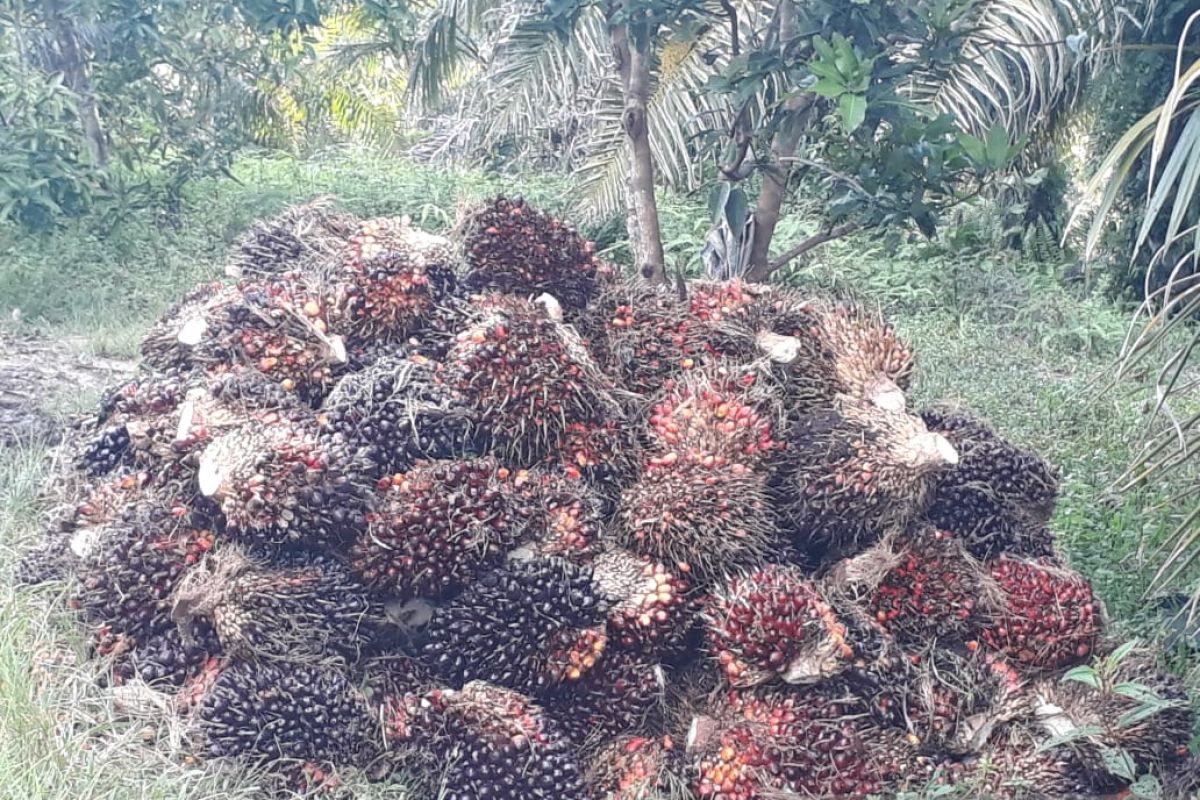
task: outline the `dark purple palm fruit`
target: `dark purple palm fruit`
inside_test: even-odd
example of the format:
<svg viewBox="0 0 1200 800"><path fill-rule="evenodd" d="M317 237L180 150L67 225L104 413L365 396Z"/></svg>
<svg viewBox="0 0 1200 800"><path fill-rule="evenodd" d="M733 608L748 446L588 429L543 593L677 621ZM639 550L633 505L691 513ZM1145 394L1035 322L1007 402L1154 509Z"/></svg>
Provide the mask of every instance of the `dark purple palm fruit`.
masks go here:
<svg viewBox="0 0 1200 800"><path fill-rule="evenodd" d="M308 264L336 258L355 229L355 224L352 216L332 210L333 197L320 196L306 202L292 205L273 217L255 222L234 244L225 272L232 277L258 279L304 268Z"/></svg>
<svg viewBox="0 0 1200 800"><path fill-rule="evenodd" d="M588 800L592 797L583 781L582 767L574 747L534 701L521 693L474 680L458 691L436 689L427 696L425 715L429 721L418 738L418 747L431 755L435 765L424 776L428 796L451 800Z"/></svg>
<svg viewBox="0 0 1200 800"><path fill-rule="evenodd" d="M1193 800L1200 791L1200 756L1190 755L1176 765L1163 776L1161 800Z"/></svg>
<svg viewBox="0 0 1200 800"><path fill-rule="evenodd" d="M138 679L154 687L177 689L218 665L224 654L215 630L208 623L200 623L186 637L177 626L172 625L153 632L134 636L130 649L123 650L117 657L113 666L114 682L123 683Z"/></svg>
<svg viewBox="0 0 1200 800"><path fill-rule="evenodd" d="M880 793L890 777L874 759L868 741L878 732L870 726L852 698L835 697L814 689L730 690L717 716L694 719L689 736L689 752L692 756L693 790L698 798L717 800L749 800L777 796L832 797L864 798Z"/></svg>
<svg viewBox="0 0 1200 800"><path fill-rule="evenodd" d="M1054 679L1039 681L1032 690L1038 702L1033 718L1048 737L1060 737L1083 728L1095 732L1091 735L1074 739L1067 745L1078 754L1094 780L1101 783L1117 779L1105 757L1106 752L1123 752L1132 758L1137 773L1163 774L1187 755L1195 720L1188 692L1180 679L1163 670L1149 651L1122 649L1122 653L1107 654L1117 657L1099 659L1096 664L1099 680L1094 682Z"/></svg>
<svg viewBox="0 0 1200 800"><path fill-rule="evenodd" d="M319 424L312 416L271 412L256 415L254 421L214 439L201 453L197 473L200 492L221 506L228 532L237 537L270 544L305 543L316 545L335 545L350 539L366 526L366 501L374 481L375 467L363 451L321 438Z"/></svg>
<svg viewBox="0 0 1200 800"><path fill-rule="evenodd" d="M562 732L578 745L585 746L600 744L620 735L644 731L664 704L666 674L661 666L634 654L609 652L578 681L565 685L541 698L549 717L555 721Z"/></svg>
<svg viewBox="0 0 1200 800"><path fill-rule="evenodd" d="M211 555L184 577L173 594L171 616L187 638L211 623L225 652L239 659L318 660L334 658L356 661L376 638L385 620L384 607L348 569L328 557L301 552L278 556L273 560L230 546Z"/></svg>
<svg viewBox="0 0 1200 800"><path fill-rule="evenodd" d="M83 558L77 574L78 589L71 605L79 610L88 626L98 631L98 640L112 644L119 637L155 633L173 626L170 616L171 596L188 570L200 562L215 544L213 532L177 524L168 514L147 511L127 521L111 525L100 532Z"/></svg>
<svg viewBox="0 0 1200 800"><path fill-rule="evenodd" d="M528 464L561 446L572 423L616 417L616 407L606 389L608 379L601 374L580 340L569 328L553 319L553 303L542 304L499 295L478 298L472 306L468 327L457 334L445 364L444 379L456 397L490 433L496 450Z"/></svg>
<svg viewBox="0 0 1200 800"><path fill-rule="evenodd" d="M423 653L433 670L457 686L477 679L523 691L544 692L559 684L578 680L595 665L607 647L604 619L610 601L596 590L591 569L558 559L535 559L514 562L484 575L462 593L434 611Z"/></svg>
<svg viewBox="0 0 1200 800"><path fill-rule="evenodd" d="M778 430L781 413L773 404L770 394L763 388L754 372L726 366L692 373L667 381L665 391L649 413L649 437L654 446L679 452L687 457L711 455L719 455L754 468L767 467L784 446Z"/></svg>
<svg viewBox="0 0 1200 800"><path fill-rule="evenodd" d="M976 638L979 628L1002 600L1000 590L992 582L986 568L971 556L955 536L928 526L917 526L894 541L884 541L856 558L880 558L880 568L871 585L858 587L867 608L878 622L902 645L923 649L931 642L963 644Z"/></svg>
<svg viewBox="0 0 1200 800"><path fill-rule="evenodd" d="M760 563L771 547L775 534L775 521L764 477L744 464L722 456L694 454L688 459L676 451L648 453L645 471L641 478L622 493L614 533L621 545L706 581L735 569Z"/></svg>
<svg viewBox="0 0 1200 800"><path fill-rule="evenodd" d="M730 684L737 686L752 686L778 678L788 682L812 683L842 671L851 653L846 643L846 628L814 584L797 568L772 565L732 577L715 588L705 607L704 618L710 651Z"/></svg>
<svg viewBox="0 0 1200 800"><path fill-rule="evenodd" d="M594 243L585 240L568 224L528 204L521 197L509 198L501 196L468 212L459 224L458 229L468 267L466 286L472 292L498 292L530 298L548 292L557 297L570 314L584 308L596 297L602 283L612 276L613 267L597 258Z"/></svg>
<svg viewBox="0 0 1200 800"><path fill-rule="evenodd" d="M407 218L381 218L362 222L343 255L344 268L339 277L342 287L338 302L352 342L401 341L421 328L443 300L454 291L457 279L451 243L446 238L415 229Z"/></svg>
<svg viewBox="0 0 1200 800"><path fill-rule="evenodd" d="M592 563L593 574L601 593L613 599L607 622L610 648L638 654L655 661L667 661L680 655L687 648L698 619L699 601L692 582L685 574L649 557L618 549L612 549L597 555Z"/></svg>
<svg viewBox="0 0 1200 800"><path fill-rule="evenodd" d="M163 371L186 370L194 366L211 340L221 328L231 311L242 300L239 288L215 282L198 285L171 307L153 324L139 346L143 363L150 368Z"/></svg>
<svg viewBox="0 0 1200 800"><path fill-rule="evenodd" d="M1053 512L1059 488L1059 473L1037 455L1005 441L982 419L968 412L936 405L921 412L930 430L943 434L961 455L956 467L938 474L926 517L937 526L957 534L978 557L989 558L1004 553L1037 557L1053 556L1053 538L1046 526Z"/></svg>
<svg viewBox="0 0 1200 800"><path fill-rule="evenodd" d="M853 554L873 544L888 529L905 526L925 508L937 473L955 465L958 454L945 438L928 430L920 419L900 411L892 411L840 396L832 408L807 413L794 422L787 449L772 483L783 523L788 524L798 545L828 558Z"/></svg>
<svg viewBox="0 0 1200 800"><path fill-rule="evenodd" d="M634 735L621 737L610 742L588 760L585 776L586 785L592 786L599 800L683 800L692 796L687 784L681 750L670 736L656 737Z"/></svg>
<svg viewBox="0 0 1200 800"><path fill-rule="evenodd" d="M459 458L481 451L477 417L455 398L439 376L437 363L421 355L398 353L378 357L370 366L342 377L325 400L318 418L325 437L369 448L382 473L387 475L406 470L419 460Z"/></svg>
<svg viewBox="0 0 1200 800"><path fill-rule="evenodd" d="M365 698L338 668L301 663L252 661L233 663L224 669L199 703L198 714L203 754L207 757L233 757L264 766L286 761L332 766L364 766L379 756L382 749L380 730Z"/></svg>
<svg viewBox="0 0 1200 800"><path fill-rule="evenodd" d="M540 512L523 489L530 479L525 472L515 472L490 458L461 461L437 461L420 464L409 471L380 481L380 496L367 516L367 525L351 545L350 564L363 581L381 591L407 598L439 596L467 586L485 571L495 568L531 528L533 516Z"/></svg>
<svg viewBox="0 0 1200 800"><path fill-rule="evenodd" d="M992 620L982 629L981 642L991 650L1006 654L1015 665L1028 669L1055 669L1085 660L1092 653L1103 627L1103 612L1089 581L1075 571L1032 560L1002 557L989 565L992 579L1003 593L1003 602Z"/></svg>

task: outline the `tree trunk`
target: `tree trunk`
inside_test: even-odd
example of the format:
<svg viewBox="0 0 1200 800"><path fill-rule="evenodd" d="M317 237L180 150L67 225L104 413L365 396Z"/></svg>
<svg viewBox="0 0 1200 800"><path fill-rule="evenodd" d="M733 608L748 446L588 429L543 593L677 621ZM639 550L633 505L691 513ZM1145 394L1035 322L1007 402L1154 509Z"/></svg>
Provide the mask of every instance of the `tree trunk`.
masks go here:
<svg viewBox="0 0 1200 800"><path fill-rule="evenodd" d="M649 32L631 38L629 22L610 25L612 45L621 80L625 104L622 121L629 149L630 165L628 188L630 211L635 223L630 232L635 265L646 279L655 283L666 283L665 259L654 187L654 175L647 116L650 91L651 39Z"/></svg>
<svg viewBox="0 0 1200 800"><path fill-rule="evenodd" d="M753 281L765 281L772 270L770 263L770 249L789 181L791 168L787 159L794 155L806 125L807 110L815 103L812 94L802 94L789 100L783 105L788 117L772 141L771 150L775 163L764 172L763 184L758 197L754 214L754 233L746 279ZM796 34L795 9L790 0L780 0L776 14L779 50L783 52Z"/></svg>
<svg viewBox="0 0 1200 800"><path fill-rule="evenodd" d="M79 45L73 21L64 13L61 0L46 0L47 16L55 38L59 59L56 68L63 73L65 85L78 97L78 111L82 130L96 164L102 167L108 164L108 145L99 114L98 105L90 85L87 61Z"/></svg>

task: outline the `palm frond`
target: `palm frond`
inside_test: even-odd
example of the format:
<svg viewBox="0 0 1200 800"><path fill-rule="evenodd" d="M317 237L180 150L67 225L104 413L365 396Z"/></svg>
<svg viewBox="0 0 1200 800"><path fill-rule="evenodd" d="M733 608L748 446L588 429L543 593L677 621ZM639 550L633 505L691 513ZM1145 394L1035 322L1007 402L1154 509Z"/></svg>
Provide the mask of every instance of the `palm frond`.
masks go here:
<svg viewBox="0 0 1200 800"><path fill-rule="evenodd" d="M919 71L908 88L913 99L941 112L953 114L964 128L980 136L999 121L1015 140L1037 130L1057 112L1069 106L1081 85L1080 76L1099 64L1101 45L1118 39L1126 17L1113 11L1106 0L987 0L976 5L962 22L967 32L962 41L962 54L949 69Z"/></svg>

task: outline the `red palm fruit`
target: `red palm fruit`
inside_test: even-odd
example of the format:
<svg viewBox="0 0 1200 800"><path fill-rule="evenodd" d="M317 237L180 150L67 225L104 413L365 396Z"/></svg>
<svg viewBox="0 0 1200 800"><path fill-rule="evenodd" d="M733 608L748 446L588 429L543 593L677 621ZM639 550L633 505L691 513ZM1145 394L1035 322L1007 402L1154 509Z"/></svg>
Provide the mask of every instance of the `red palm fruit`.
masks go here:
<svg viewBox="0 0 1200 800"><path fill-rule="evenodd" d="M1030 560L1002 557L990 565L991 576L1004 593L1004 604L994 620L983 629L981 640L988 648L1005 653L1016 663L1025 667L1053 669L1084 660L1091 654L1103 626L1101 609L1088 580L1074 571Z"/></svg>
<svg viewBox="0 0 1200 800"><path fill-rule="evenodd" d="M710 648L729 682L736 686L754 685L780 676L786 681L801 680L806 682L838 671L850 654L845 641L845 627L811 581L797 568L771 565L729 579L715 589L705 608L704 616Z"/></svg>
<svg viewBox="0 0 1200 800"><path fill-rule="evenodd" d="M840 397L832 408L803 415L794 423L785 456L775 474L773 485L782 519L789 524L798 545L827 558L853 554L872 544L888 529L905 526L925 508L935 474L956 464L957 454L942 436L930 432L919 418Z"/></svg>
<svg viewBox="0 0 1200 800"><path fill-rule="evenodd" d="M354 229L354 220L351 216L331 210L333 197L321 196L304 203L292 205L276 216L257 222L235 242L225 272L232 277L257 279L304 268L337 256Z"/></svg>
<svg viewBox="0 0 1200 800"><path fill-rule="evenodd" d="M753 371L726 369L717 369L669 380L664 393L651 411L649 435L656 445L669 450L679 450L692 458L708 454L725 456L731 461L757 467L768 463L784 443L778 438L776 421L779 417L769 395L759 384Z"/></svg>
<svg viewBox="0 0 1200 800"><path fill-rule="evenodd" d="M572 799L589 797L582 779L582 766L575 749L537 702L518 692L474 680L458 691L435 690L426 695L424 719L415 742L417 749L427 752L430 768L421 775L429 796L457 800L486 797L496 800L524 800L538 797Z"/></svg>
<svg viewBox="0 0 1200 800"><path fill-rule="evenodd" d="M730 691L720 717L709 723L707 732L704 719L695 721L688 747L694 755L694 791L698 797L720 800L748 800L788 793L809 797L865 797L882 791L888 777L873 760L867 738L875 733L852 703L816 691L791 689L784 691Z"/></svg>
<svg viewBox="0 0 1200 800"><path fill-rule="evenodd" d="M623 389L642 395L652 396L660 391L668 378L717 361L720 356L713 339L713 327L692 314L686 300L673 290L634 279L618 282L605 291L580 322L580 328L589 341L598 361Z"/></svg>
<svg viewBox="0 0 1200 800"><path fill-rule="evenodd" d="M458 231L469 267L465 282L469 291L480 292L494 291L528 297L548 292L556 296L570 312L582 309L598 294L601 283L611 277L614 269L597 258L594 245L581 237L566 223L533 207L520 198L506 198L501 196L469 212L459 224Z"/></svg>
<svg viewBox="0 0 1200 800"><path fill-rule="evenodd" d="M881 543L877 547L888 552L880 554L891 565L879 578L877 584L866 589L866 606L879 623L902 644L921 648L936 640L944 644L972 640L991 608L999 601L997 588L992 584L985 568L970 556L956 537L930 527L918 527L899 539L895 544Z"/></svg>
<svg viewBox="0 0 1200 800"><path fill-rule="evenodd" d="M455 288L456 278L450 241L413 228L407 219L385 219L363 221L350 241L343 272L339 276L341 284L338 302L352 345L357 342L399 341L418 330L438 305Z"/></svg>
<svg viewBox="0 0 1200 800"><path fill-rule="evenodd" d="M604 419L568 424L556 447L550 450L545 457L546 467L556 469L571 477L581 477L603 497L615 499L623 488L635 478L642 460L641 448L634 430L620 420Z"/></svg>
<svg viewBox="0 0 1200 800"><path fill-rule="evenodd" d="M1019 448L1003 439L981 418L971 413L939 405L921 412L929 428L946 436L961 455L956 467L938 474L927 516L933 523L960 536L972 552L980 557L993 557L1002 553L1039 557L1053 555L1053 539L1046 526L1054 509L1059 483L1059 473L1033 452Z"/></svg>
<svg viewBox="0 0 1200 800"><path fill-rule="evenodd" d="M318 422L310 416L269 412L257 415L251 423L215 438L202 452L197 473L200 492L220 505L229 532L235 536L265 543L306 542L319 545L343 543L366 525L365 506L375 466L360 451L321 439Z"/></svg>
<svg viewBox="0 0 1200 800"><path fill-rule="evenodd" d="M520 491L531 509L527 531L529 549L540 556L551 556L579 562L589 561L594 554L605 519L602 500L581 478L568 474L535 470L519 470L517 478L522 481Z"/></svg>
<svg viewBox="0 0 1200 800"><path fill-rule="evenodd" d="M680 749L669 736L658 738L635 735L617 738L589 759L585 775L586 785L593 787L599 800L682 800L691 796L683 774L684 770Z"/></svg>
<svg viewBox="0 0 1200 800"><path fill-rule="evenodd" d="M691 582L686 575L648 557L621 550L609 550L597 556L592 565L596 582L601 592L614 600L607 621L610 644L613 648L633 652L658 660L670 659L685 649L697 619L698 603Z"/></svg>
<svg viewBox="0 0 1200 800"><path fill-rule="evenodd" d="M384 606L342 565L327 557L305 553L279 554L274 559L226 546L189 572L175 589L171 616L189 638L196 628L211 623L225 652L242 659L338 659L355 661L376 637L384 623Z"/></svg>
<svg viewBox="0 0 1200 800"><path fill-rule="evenodd" d="M570 424L611 417L615 407L605 388L607 380L600 374L580 340L566 327L555 321L540 304L509 297L493 296L478 299L472 309L467 329L458 333L445 365L445 381L453 392L491 434L497 449L528 463L561 446Z"/></svg>
<svg viewBox="0 0 1200 800"><path fill-rule="evenodd" d="M1056 679L1042 680L1035 685L1033 693L1039 700L1034 718L1048 737L1059 737L1080 729L1094 730L1094 734L1074 740L1071 746L1080 756L1088 772L1098 783L1116 779L1104 754L1113 751L1123 752L1132 758L1138 773L1149 772L1159 774L1187 755L1195 720L1188 693L1180 679L1162 669L1151 652L1141 649L1123 653L1110 673L1105 674L1104 658L1097 665L1099 674L1104 676L1097 684ZM1146 716L1147 700L1161 704L1156 712Z"/></svg>
<svg viewBox="0 0 1200 800"><path fill-rule="evenodd" d="M601 744L619 735L644 731L663 704L665 689L665 673L658 664L633 654L606 652L599 662L578 681L567 684L546 696L542 701L550 717L556 721L560 730L577 744L583 746Z"/></svg>
<svg viewBox="0 0 1200 800"><path fill-rule="evenodd" d="M644 475L622 494L615 533L622 545L705 580L742 566L757 564L770 548L774 534L774 521L763 477L745 465L720 456L695 454L696 458L685 458L675 451L649 455Z"/></svg>
<svg viewBox="0 0 1200 800"><path fill-rule="evenodd" d="M767 287L745 283L739 280L726 282L694 281L686 283L686 292L690 314L702 322L715 324L724 322L732 318L736 318L750 307L763 302L763 297L769 293Z"/></svg>
<svg viewBox="0 0 1200 800"><path fill-rule="evenodd" d="M366 517L367 527L354 539L349 560L356 573L369 585L406 597L439 595L466 586L482 572L497 565L511 548L526 535L536 510L524 488L531 479L525 471L513 471L490 458L461 461L435 461L421 464L409 471L380 481L380 497Z"/></svg>

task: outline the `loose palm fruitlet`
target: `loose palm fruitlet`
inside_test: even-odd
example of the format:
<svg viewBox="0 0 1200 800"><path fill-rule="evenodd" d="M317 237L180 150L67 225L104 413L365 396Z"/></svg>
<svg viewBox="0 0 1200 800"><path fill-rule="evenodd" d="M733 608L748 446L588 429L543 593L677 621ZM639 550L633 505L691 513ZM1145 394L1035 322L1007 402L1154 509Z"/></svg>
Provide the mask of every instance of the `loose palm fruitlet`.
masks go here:
<svg viewBox="0 0 1200 800"><path fill-rule="evenodd" d="M905 395L917 361L892 324L867 305L799 288L677 279L663 286L618 276L569 225L517 198L482 202L445 236L424 232L403 216L356 220L323 198L257 225L235 245L228 272L237 282L203 284L165 313L143 341L143 372L111 393L68 440L45 495L54 512L16 577L25 582L62 581L118 709L145 697L183 717L189 753L265 771L263 790L353 797L365 781L392 781L377 793L426 800L773 800L784 797L884 797L960 788L964 796L1095 797L1126 788L1131 769L1182 797L1195 782L1185 690L1148 655L1106 639L1101 601L1052 546L1058 471L972 413L937 405L911 414Z"/></svg>

